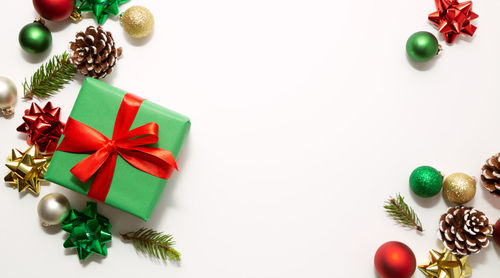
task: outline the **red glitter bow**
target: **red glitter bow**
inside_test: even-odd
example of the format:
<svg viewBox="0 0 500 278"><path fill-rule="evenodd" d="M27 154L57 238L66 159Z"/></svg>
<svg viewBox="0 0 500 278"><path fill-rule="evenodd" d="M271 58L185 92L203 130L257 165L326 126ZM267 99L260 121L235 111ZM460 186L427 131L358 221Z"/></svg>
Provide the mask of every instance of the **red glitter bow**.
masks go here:
<svg viewBox="0 0 500 278"><path fill-rule="evenodd" d="M36 144L42 153L53 153L55 150L60 137L64 128L64 124L60 120L60 107L54 108L50 102L48 102L43 109L35 103L32 103L30 109L25 111L25 116L23 116L24 123L17 128L17 131L28 134L27 141L29 145Z"/></svg>
<svg viewBox="0 0 500 278"><path fill-rule="evenodd" d="M453 43L460 34L464 34L472 36L477 28L469 22L472 20L478 18L478 15L472 12L472 1L468 1L460 3L456 0L435 0L437 11L432 13L428 16L429 20L437 27L440 32L444 34L446 42Z"/></svg>
<svg viewBox="0 0 500 278"><path fill-rule="evenodd" d="M158 139L158 123L149 123L131 130L129 130L135 118L143 99L131 94L126 94L122 101L115 122L112 139L110 140L98 131L74 119L69 118L64 132L64 137L57 150L60 151L80 153L93 153L78 163L69 171L81 181L85 182L95 174L96 174L91 187L87 195L97 201L104 202L109 191L114 173L118 154L130 164L142 171L163 179L168 179L172 173L173 169L177 169L176 161L170 151L158 148L146 147L145 145L156 143Z"/></svg>

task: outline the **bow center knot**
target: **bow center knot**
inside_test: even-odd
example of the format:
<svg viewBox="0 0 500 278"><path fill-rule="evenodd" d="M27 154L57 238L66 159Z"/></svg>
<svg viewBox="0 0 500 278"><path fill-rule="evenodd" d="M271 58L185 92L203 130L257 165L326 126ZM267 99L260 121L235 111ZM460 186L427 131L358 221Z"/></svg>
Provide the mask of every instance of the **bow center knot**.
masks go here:
<svg viewBox="0 0 500 278"><path fill-rule="evenodd" d="M105 150L111 153L113 153L117 152L116 143L116 141L114 140L109 140L104 147Z"/></svg>

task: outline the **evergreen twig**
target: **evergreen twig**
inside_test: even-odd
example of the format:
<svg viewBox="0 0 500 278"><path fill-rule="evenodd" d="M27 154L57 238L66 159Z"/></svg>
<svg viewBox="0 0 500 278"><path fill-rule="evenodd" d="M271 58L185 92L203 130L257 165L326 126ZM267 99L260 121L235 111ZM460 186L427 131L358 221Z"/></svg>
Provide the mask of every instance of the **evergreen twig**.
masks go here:
<svg viewBox="0 0 500 278"><path fill-rule="evenodd" d="M399 222L402 226L413 227L415 228L422 233L423 229L421 222L413 209L405 203L404 198L398 193L395 198L391 197L386 201L384 207L386 211L395 221Z"/></svg>
<svg viewBox="0 0 500 278"><path fill-rule="evenodd" d="M125 233L119 235L125 240L132 241L133 244L137 251L155 258L160 259L164 261L168 260L178 262L181 260L181 254L176 250L172 246L176 243L173 240L173 236L171 235L145 228L142 228L137 231Z"/></svg>
<svg viewBox="0 0 500 278"><path fill-rule="evenodd" d="M63 88L65 84L68 84L73 78L76 72L75 67L70 62L68 53L64 52L63 54L54 56L46 63L40 66L40 67L33 75L28 82L26 79L23 83L24 91L24 98L29 98L30 100L34 96L41 98L47 97L52 95Z"/></svg>

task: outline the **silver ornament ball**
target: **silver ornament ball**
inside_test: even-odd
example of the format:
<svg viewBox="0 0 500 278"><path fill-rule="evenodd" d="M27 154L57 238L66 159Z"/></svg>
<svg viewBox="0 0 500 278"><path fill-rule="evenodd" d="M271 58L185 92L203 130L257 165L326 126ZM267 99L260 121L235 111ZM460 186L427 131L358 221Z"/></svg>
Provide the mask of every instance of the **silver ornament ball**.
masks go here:
<svg viewBox="0 0 500 278"><path fill-rule="evenodd" d="M59 193L50 193L43 197L40 201L38 205L38 214L42 225L47 226L56 225L62 222L69 214L71 209L70 204L67 198L63 195Z"/></svg>
<svg viewBox="0 0 500 278"><path fill-rule="evenodd" d="M0 109L5 116L8 116L14 113L14 106L17 101L17 89L14 83L9 79L5 77L0 76Z"/></svg>

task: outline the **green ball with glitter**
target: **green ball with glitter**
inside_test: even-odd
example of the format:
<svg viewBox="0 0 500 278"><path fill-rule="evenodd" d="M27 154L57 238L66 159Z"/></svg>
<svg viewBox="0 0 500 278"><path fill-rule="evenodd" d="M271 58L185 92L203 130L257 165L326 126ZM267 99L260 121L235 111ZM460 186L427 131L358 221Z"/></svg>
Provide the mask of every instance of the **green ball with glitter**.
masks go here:
<svg viewBox="0 0 500 278"><path fill-rule="evenodd" d="M443 177L441 173L433 167L427 166L422 166L415 169L411 174L409 179L410 187L413 192L420 197L427 198L434 196L440 192L442 187L443 181Z"/></svg>

